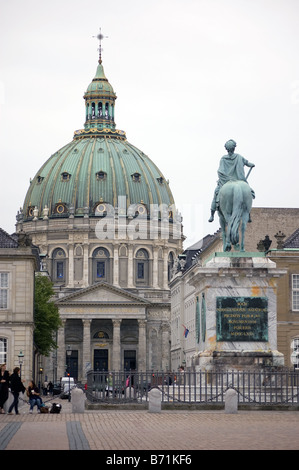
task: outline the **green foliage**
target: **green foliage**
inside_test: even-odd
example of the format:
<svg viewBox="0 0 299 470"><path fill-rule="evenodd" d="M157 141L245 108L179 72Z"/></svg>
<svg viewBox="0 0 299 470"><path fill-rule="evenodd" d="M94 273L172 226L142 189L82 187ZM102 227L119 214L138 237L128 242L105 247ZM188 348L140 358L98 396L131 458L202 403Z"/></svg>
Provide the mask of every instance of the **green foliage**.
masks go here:
<svg viewBox="0 0 299 470"><path fill-rule="evenodd" d="M37 274L35 278L35 304L34 321L35 325L34 336L34 342L36 347L41 354L48 356L51 350L58 347L55 341L55 334L61 325L58 308L52 300L54 295L53 284L48 278L48 277Z"/></svg>

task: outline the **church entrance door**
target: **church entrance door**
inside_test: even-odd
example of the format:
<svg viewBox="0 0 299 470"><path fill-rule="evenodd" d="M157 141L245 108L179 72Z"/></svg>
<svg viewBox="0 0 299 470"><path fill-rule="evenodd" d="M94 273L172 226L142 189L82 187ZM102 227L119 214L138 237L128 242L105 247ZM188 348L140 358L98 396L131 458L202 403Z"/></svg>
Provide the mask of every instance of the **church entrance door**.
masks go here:
<svg viewBox="0 0 299 470"><path fill-rule="evenodd" d="M94 352L94 370L97 371L108 371L108 349L95 349Z"/></svg>
<svg viewBox="0 0 299 470"><path fill-rule="evenodd" d="M136 370L136 350L124 350L124 367L125 371L130 371Z"/></svg>

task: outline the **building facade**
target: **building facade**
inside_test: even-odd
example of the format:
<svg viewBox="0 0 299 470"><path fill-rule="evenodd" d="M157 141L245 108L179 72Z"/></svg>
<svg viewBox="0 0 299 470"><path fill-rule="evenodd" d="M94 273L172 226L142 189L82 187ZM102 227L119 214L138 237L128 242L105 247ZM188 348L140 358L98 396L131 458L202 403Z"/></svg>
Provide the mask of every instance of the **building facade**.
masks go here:
<svg viewBox="0 0 299 470"><path fill-rule="evenodd" d="M26 381L31 380L34 375L34 356L33 343L34 321L34 280L35 272L39 270L39 261L38 250L31 245L30 241L23 232L16 236L9 235L4 230L0 229L0 363L6 363L8 372L12 373L13 369L17 366L21 367L22 380Z"/></svg>
<svg viewBox="0 0 299 470"><path fill-rule="evenodd" d="M178 212L167 180L158 168L147 155L127 141L125 132L116 129L115 118L115 105L116 95L105 74L100 56L95 76L84 94L85 106L85 120L84 129L75 131L73 140L55 153L42 165L31 182L21 211L17 216L17 232L23 231L31 236L33 242L40 250L44 268L53 282L63 326L58 333L58 346L57 357L51 359L47 367L47 378L58 378L64 375L67 361L72 375L79 380L84 380L88 369L138 370L170 368L170 293L168 285L170 271L174 261L182 250L181 216ZM70 359L65 355L68 346L71 350Z"/></svg>

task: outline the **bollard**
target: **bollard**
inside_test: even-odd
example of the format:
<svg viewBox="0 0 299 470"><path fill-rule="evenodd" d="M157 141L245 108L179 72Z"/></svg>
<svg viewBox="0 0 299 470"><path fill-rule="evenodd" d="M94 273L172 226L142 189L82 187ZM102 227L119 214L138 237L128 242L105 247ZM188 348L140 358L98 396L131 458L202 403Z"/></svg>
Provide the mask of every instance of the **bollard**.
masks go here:
<svg viewBox="0 0 299 470"><path fill-rule="evenodd" d="M149 407L148 411L152 413L160 413L161 411L162 392L158 389L156 388L154 388L150 390L148 394L149 400Z"/></svg>
<svg viewBox="0 0 299 470"><path fill-rule="evenodd" d="M71 392L71 399L72 409L72 413L84 413L85 407L85 396L83 390L82 390L78 388L74 388Z"/></svg>
<svg viewBox="0 0 299 470"><path fill-rule="evenodd" d="M225 393L225 413L232 414L237 413L238 409L238 395L236 391L232 389L228 389Z"/></svg>

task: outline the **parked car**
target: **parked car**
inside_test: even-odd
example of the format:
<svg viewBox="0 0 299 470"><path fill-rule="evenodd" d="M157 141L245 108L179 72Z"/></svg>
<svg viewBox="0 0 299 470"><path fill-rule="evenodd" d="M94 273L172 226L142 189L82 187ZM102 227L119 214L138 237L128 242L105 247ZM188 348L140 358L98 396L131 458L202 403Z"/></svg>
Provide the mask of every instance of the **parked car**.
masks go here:
<svg viewBox="0 0 299 470"><path fill-rule="evenodd" d="M60 395L61 393L61 383L59 382L57 382L53 384L53 396L56 395Z"/></svg>

